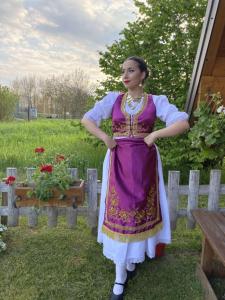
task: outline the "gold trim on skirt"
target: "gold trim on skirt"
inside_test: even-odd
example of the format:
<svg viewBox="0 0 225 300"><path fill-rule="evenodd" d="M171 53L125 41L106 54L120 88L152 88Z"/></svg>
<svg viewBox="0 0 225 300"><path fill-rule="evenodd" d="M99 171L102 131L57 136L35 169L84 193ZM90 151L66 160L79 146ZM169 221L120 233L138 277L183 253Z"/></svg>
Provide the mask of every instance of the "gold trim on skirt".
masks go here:
<svg viewBox="0 0 225 300"><path fill-rule="evenodd" d="M163 224L161 221L160 223L154 226L154 228L152 228L147 231L141 232L142 233L128 234L120 233L112 231L110 229L103 225L102 228L102 232L114 240L121 242L126 242L124 243L130 242L141 241L153 236L161 230L163 226Z"/></svg>

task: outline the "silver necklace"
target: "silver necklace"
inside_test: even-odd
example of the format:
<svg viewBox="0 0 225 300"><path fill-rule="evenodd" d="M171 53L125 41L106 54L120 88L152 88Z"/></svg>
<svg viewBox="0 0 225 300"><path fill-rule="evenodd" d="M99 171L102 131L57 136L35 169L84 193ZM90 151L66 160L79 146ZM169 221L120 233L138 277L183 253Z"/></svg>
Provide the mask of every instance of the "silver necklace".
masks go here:
<svg viewBox="0 0 225 300"><path fill-rule="evenodd" d="M143 99L143 94L141 97L133 98L131 95L127 94L126 101L128 105L131 109L135 109L136 108L138 104L140 104Z"/></svg>

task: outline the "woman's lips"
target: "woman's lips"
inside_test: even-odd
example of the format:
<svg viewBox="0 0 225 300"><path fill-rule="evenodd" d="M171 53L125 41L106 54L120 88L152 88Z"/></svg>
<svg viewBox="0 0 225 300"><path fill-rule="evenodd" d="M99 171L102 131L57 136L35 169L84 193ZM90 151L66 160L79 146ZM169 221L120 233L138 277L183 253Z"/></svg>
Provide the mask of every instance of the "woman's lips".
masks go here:
<svg viewBox="0 0 225 300"><path fill-rule="evenodd" d="M130 82L130 80L124 80L125 85L126 84Z"/></svg>

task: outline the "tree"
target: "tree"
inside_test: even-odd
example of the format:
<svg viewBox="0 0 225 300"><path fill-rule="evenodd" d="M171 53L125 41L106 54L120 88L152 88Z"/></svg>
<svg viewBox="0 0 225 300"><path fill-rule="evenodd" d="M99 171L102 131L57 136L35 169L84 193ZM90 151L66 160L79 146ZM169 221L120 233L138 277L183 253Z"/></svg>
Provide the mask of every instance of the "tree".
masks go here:
<svg viewBox="0 0 225 300"><path fill-rule="evenodd" d="M12 84L13 90L19 95L20 105L23 110L33 106L37 107L37 111L49 116L53 114L66 118L68 112L70 117L80 118L86 110L86 104L89 98L93 88L90 84L88 76L80 69L77 69L73 72L56 76L54 75L48 78L37 78L34 76L29 76L14 80Z"/></svg>
<svg viewBox="0 0 225 300"><path fill-rule="evenodd" d="M183 109L186 98L193 67L200 36L201 29L206 8L207 0L151 0L141 1L135 0L134 2L139 10L139 15L136 21L128 23L127 27L121 32L121 38L108 47L107 45L107 50L100 52L100 58L99 62L102 72L107 75L107 79L101 83L100 87L97 91L97 97L101 98L107 91L114 90L122 91L124 88L120 79L121 65L127 57L135 55L143 57L150 68L151 72L150 79L146 81L145 88L148 93L157 94L166 94L170 102L176 104L178 108ZM165 170L171 169L182 170L182 180L187 178L189 170L192 166L190 154L187 150L191 144L187 134L178 137L168 138L157 141ZM156 129L163 126L161 122L157 122ZM168 172L164 172L165 176Z"/></svg>
<svg viewBox="0 0 225 300"><path fill-rule="evenodd" d="M53 76L52 78L47 79L43 81L41 90L42 96L43 101L48 101L51 105L51 111L57 114L61 114L65 119L68 111L71 117L80 118L86 109L86 104L89 97L91 91L91 87L87 75L81 70L78 69L73 72L63 75L57 77Z"/></svg>
<svg viewBox="0 0 225 300"><path fill-rule="evenodd" d="M14 113L16 105L18 97L15 93L14 93L7 87L3 86L0 85L0 120L5 120L10 119L13 115L13 111Z"/></svg>
<svg viewBox="0 0 225 300"><path fill-rule="evenodd" d="M27 118L29 121L31 117L30 114L30 108L32 107L36 107L38 100L38 93L39 95L38 87L39 83L37 78L35 78L37 77L33 75L31 76L24 76L23 78L19 79L15 79L12 84L13 90L19 95L21 107L22 105L25 109L26 108L27 114Z"/></svg>
<svg viewBox="0 0 225 300"><path fill-rule="evenodd" d="M171 101L182 107L185 102L191 74L198 44L202 24L207 2L206 0L146 0L145 2L139 1L134 1L139 10L139 18L133 23L128 23L127 27L121 33L121 39L108 46L106 52L100 52L100 69L108 76L98 91L99 96L110 90L123 90L123 86L120 81L120 67L125 58L133 55L137 55L143 57L149 65L152 74L149 81L146 84L146 90L154 94L166 94Z"/></svg>

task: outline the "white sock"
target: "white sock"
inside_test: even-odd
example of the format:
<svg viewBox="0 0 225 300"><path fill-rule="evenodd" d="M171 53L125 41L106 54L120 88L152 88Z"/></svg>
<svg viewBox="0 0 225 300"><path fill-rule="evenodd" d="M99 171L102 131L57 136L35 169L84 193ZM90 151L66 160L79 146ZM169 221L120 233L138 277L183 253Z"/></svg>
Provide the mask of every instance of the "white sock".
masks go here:
<svg viewBox="0 0 225 300"><path fill-rule="evenodd" d="M135 267L135 263L127 263L126 266L127 270L130 271L134 271L136 266Z"/></svg>
<svg viewBox="0 0 225 300"><path fill-rule="evenodd" d="M116 271L116 277L115 282L121 283L125 283L127 277L126 266L125 264L117 264L115 265ZM117 295L122 294L123 292L124 286L116 284L114 284L113 291L114 294Z"/></svg>

